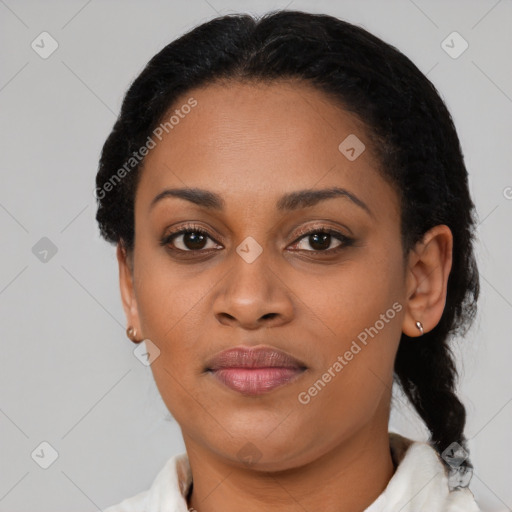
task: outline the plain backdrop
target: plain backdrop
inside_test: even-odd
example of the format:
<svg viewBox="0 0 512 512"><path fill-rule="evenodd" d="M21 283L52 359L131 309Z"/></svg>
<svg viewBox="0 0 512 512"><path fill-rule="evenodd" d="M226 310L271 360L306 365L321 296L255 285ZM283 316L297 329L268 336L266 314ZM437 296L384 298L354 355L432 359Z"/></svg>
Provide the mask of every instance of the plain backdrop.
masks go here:
<svg viewBox="0 0 512 512"><path fill-rule="evenodd" d="M180 430L161 400L149 369L134 356L134 346L125 336L125 319L120 300L114 247L100 239L95 218L94 180L101 148L112 127L127 87L157 51L187 30L218 15L233 12L261 13L283 8L330 14L362 26L404 52L437 87L452 113L460 138L470 176L471 190L479 213L478 248L482 290L478 318L468 336L454 343L461 373L460 394L468 412L467 434L475 469L471 487L484 511L512 511L512 403L510 319L512 315L512 174L510 170L512 123L512 77L510 59L512 44L512 4L510 0L450 1L403 0L385 1L234 1L224 0L156 1L28 1L0 0L0 129L1 151L0 224L1 230L0 303L1 348L0 367L0 511L81 512L100 510L148 488L168 457L184 449ZM426 432L420 420L397 391L389 429L417 439L426 439ZM455 59L442 45L449 35L456 50L467 49ZM53 45L59 46L47 59L40 56ZM42 466L53 458L58 457L46 470Z"/></svg>

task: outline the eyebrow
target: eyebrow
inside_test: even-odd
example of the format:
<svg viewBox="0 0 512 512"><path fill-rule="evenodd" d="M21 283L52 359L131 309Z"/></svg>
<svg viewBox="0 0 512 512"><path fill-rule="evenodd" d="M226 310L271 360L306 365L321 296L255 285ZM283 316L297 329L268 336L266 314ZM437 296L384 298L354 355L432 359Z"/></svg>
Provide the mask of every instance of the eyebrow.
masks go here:
<svg viewBox="0 0 512 512"><path fill-rule="evenodd" d="M344 188L336 187L322 189L304 189L285 194L277 201L276 206L279 211L291 211L313 206L324 200L340 197L348 199L356 205L367 212L370 216L374 216L369 207L360 199L355 195ZM207 190L196 188L176 188L172 189L165 189L156 196L152 201L150 205L150 209L154 207L161 199L172 197L184 199L197 205L208 209L219 210L223 210L225 206L225 201L221 196L213 192Z"/></svg>

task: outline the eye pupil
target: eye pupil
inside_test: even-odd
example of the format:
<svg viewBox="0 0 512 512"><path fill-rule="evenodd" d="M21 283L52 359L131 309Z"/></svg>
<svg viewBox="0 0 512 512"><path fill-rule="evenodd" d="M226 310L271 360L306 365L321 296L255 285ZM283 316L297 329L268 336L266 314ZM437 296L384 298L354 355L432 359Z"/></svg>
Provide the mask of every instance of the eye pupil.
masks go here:
<svg viewBox="0 0 512 512"><path fill-rule="evenodd" d="M324 250L329 248L331 240L330 239L331 235L328 233L317 233L310 235L309 240L310 238L310 246L318 250ZM318 240L321 239L320 243ZM327 244L325 243L326 241L327 239ZM320 247L317 246L320 245Z"/></svg>
<svg viewBox="0 0 512 512"><path fill-rule="evenodd" d="M205 239L206 239L205 235L194 231L189 231L183 234L183 241L187 248L191 250L200 250L204 245Z"/></svg>

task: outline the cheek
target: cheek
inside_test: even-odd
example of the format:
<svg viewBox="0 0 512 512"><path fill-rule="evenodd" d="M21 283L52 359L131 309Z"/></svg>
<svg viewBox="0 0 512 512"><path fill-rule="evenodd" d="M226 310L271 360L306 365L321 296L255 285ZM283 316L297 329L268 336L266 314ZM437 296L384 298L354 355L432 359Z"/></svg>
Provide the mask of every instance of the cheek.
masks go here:
<svg viewBox="0 0 512 512"><path fill-rule="evenodd" d="M391 389L394 361L401 333L402 317L404 313L401 252L391 250L369 253L359 260L354 259L348 266L331 272L329 277L318 278L313 287L304 282L300 290L294 289L311 306L323 334L318 336L319 364L302 390L304 394L302 402L313 418L321 414L327 421L342 422L348 417L355 421L370 417L386 393Z"/></svg>
<svg viewBox="0 0 512 512"><path fill-rule="evenodd" d="M198 343L204 330L205 316L203 311L206 291L214 284L207 282L211 279L207 275L192 277L189 269L180 269L159 256L142 258L142 254L139 260L137 282L137 303L142 332L148 338L159 348L160 353L151 366L155 381L162 397L171 413L180 415L179 411L190 409L190 396L187 391L193 392L198 383L193 381L201 371L201 355L198 351Z"/></svg>
<svg viewBox="0 0 512 512"><path fill-rule="evenodd" d="M362 333L361 339L366 331L377 323L380 338L395 339L400 332L400 312L403 308L404 281L400 247L386 247L382 244L374 243L372 248L360 247L339 265L332 265L324 272L313 276L304 273L299 277L288 276L288 284L299 300L301 310L298 314L309 318L316 324L318 337L331 346L329 352L342 351L345 345ZM299 324L304 320L297 317Z"/></svg>
<svg viewBox="0 0 512 512"><path fill-rule="evenodd" d="M298 392L296 399L300 406L303 431L310 431L321 436L328 436L323 440L327 443L335 442L339 435L347 435L354 430L366 424L387 407L391 395L394 361L401 331L400 304L396 302L382 308L375 305L366 303L363 309L353 306L330 318L338 337L322 341L322 364L317 367Z"/></svg>
<svg viewBox="0 0 512 512"><path fill-rule="evenodd" d="M144 334L153 339L157 343L167 345L175 338L178 333L183 337L183 329L194 325L196 334L202 316L200 312L206 292L213 283L208 283L211 279L205 274L198 274L192 265L178 265L172 263L164 248L140 249L138 259L135 263L136 292L138 311ZM144 247L145 240L141 240L140 246ZM191 339L195 338L193 333Z"/></svg>

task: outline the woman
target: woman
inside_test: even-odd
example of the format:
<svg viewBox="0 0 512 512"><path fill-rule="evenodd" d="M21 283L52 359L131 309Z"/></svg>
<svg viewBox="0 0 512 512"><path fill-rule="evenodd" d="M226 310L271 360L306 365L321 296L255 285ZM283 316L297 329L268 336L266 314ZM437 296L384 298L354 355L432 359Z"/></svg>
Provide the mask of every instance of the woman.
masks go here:
<svg viewBox="0 0 512 512"><path fill-rule="evenodd" d="M110 508L106 512L311 510L357 512L479 511L468 485L472 468L465 443L465 410L455 393L456 368L448 345L450 335L466 332L475 314L480 283L473 250L475 216L460 144L449 112L432 84L407 57L365 30L330 16L280 10L256 19L248 15L228 15L209 21L176 40L154 56L126 94L119 117L104 146L97 176L98 220L103 238L117 245L122 300L131 341L141 342L163 400L180 426L187 452L171 457L149 489ZM387 431L393 381L402 388L432 434L427 444Z"/></svg>

